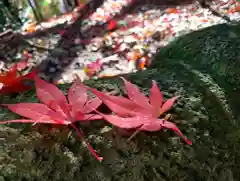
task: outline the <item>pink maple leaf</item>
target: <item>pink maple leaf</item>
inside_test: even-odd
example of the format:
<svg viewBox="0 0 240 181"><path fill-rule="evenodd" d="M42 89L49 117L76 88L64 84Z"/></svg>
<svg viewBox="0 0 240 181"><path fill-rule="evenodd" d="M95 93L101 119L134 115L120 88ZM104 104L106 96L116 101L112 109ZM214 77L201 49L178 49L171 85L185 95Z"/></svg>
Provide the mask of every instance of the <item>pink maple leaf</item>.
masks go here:
<svg viewBox="0 0 240 181"><path fill-rule="evenodd" d="M127 129L135 129L138 131L157 131L163 128L170 129L174 131L178 135L183 138L186 143L191 145L193 143L187 139L178 128L175 124L171 122L164 119L159 119L157 118L166 112L171 108L178 97L174 97L167 100L163 103L163 95L160 91L155 81L152 81L152 87L150 90L150 94L149 98L144 95L137 87L123 78L122 79L124 82L125 88L129 99L124 97L116 96L105 94L93 88L89 88L92 92L102 100L104 104L108 106L110 110L114 112L117 115L108 115L98 112L108 122L112 124L117 127Z"/></svg>
<svg viewBox="0 0 240 181"><path fill-rule="evenodd" d="M69 125L75 129L79 137L83 139L87 145L91 153L100 161L102 160L90 145L84 138L82 133L74 124L75 122L79 121L83 121L99 119L103 117L93 113L91 113L101 105L102 101L98 98L89 99L87 94L87 90L83 84L79 79L75 81L68 91L68 101L67 99L61 90L60 90L53 84L47 82L37 77L35 79L36 88L36 92L37 96L42 103L28 103L6 104L2 104L12 111L24 117L30 119L22 119L14 120L0 121L0 124L15 123L37 123L50 124L65 125Z"/></svg>

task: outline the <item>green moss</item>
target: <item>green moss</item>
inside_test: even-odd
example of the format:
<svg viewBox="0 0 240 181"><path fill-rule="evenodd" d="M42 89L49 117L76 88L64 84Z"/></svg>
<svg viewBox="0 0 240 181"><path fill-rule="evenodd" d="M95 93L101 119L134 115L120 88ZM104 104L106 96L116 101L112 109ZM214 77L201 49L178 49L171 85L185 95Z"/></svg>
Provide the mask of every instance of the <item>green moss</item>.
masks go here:
<svg viewBox="0 0 240 181"><path fill-rule="evenodd" d="M193 67L206 73L211 72L211 76L215 79L223 84L227 84L231 83L237 85L239 89L240 83L240 63L239 65L240 49L240 25L231 25L221 24L191 33L185 36L179 38L168 46L162 49L159 55L159 58L171 58L184 60L184 62L193 66ZM154 66L158 65L159 61L155 61ZM228 80L224 80L225 77Z"/></svg>
<svg viewBox="0 0 240 181"><path fill-rule="evenodd" d="M235 112L238 112L237 109L240 105L240 99L238 95L237 97L240 87L240 66L239 62L240 58L240 25L231 25L221 24L191 33L178 39L165 48L162 49L154 62L153 67L160 67L163 61L174 64L178 64L179 68L190 67L189 74L193 73L197 71L202 75L199 76L206 76L211 78L213 82L217 85L222 89L223 93L227 94L227 101L230 101Z"/></svg>

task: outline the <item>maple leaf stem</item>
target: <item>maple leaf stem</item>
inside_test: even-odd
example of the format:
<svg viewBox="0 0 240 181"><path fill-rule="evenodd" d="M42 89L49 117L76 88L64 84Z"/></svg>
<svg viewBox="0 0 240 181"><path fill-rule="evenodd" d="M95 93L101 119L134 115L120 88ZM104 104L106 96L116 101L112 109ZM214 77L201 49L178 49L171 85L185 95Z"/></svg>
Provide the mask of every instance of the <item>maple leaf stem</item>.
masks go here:
<svg viewBox="0 0 240 181"><path fill-rule="evenodd" d="M129 142L131 140L141 131L138 129L128 138L127 142L128 141Z"/></svg>
<svg viewBox="0 0 240 181"><path fill-rule="evenodd" d="M101 162L103 159L103 158L98 155L89 143L84 137L83 135L84 135L81 129L78 129L74 124L70 124L72 128L74 128L77 134L86 144L88 148L92 154L97 160Z"/></svg>

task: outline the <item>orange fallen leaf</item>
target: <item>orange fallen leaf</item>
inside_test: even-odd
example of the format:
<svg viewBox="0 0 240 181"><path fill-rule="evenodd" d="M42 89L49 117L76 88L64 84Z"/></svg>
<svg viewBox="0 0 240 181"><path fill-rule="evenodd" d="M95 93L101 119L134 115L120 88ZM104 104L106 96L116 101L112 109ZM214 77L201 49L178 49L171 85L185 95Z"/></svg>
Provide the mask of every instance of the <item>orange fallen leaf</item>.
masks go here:
<svg viewBox="0 0 240 181"><path fill-rule="evenodd" d="M178 12L179 11L175 8L168 8L167 11L168 14L177 14Z"/></svg>
<svg viewBox="0 0 240 181"><path fill-rule="evenodd" d="M229 14L237 12L240 12L240 5L237 6L228 10L227 13Z"/></svg>
<svg viewBox="0 0 240 181"><path fill-rule="evenodd" d="M208 20L206 19L202 19L199 21L204 22L208 22Z"/></svg>
<svg viewBox="0 0 240 181"><path fill-rule="evenodd" d="M31 33L35 32L36 30L36 25L37 24L33 23L31 24L26 28L26 32Z"/></svg>

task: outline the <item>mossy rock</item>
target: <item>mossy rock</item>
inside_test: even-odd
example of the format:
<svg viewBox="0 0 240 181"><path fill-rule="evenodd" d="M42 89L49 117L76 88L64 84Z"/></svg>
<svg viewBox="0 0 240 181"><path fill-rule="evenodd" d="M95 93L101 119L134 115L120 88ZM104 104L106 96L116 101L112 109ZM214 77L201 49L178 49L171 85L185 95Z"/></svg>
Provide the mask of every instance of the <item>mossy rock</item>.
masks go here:
<svg viewBox="0 0 240 181"><path fill-rule="evenodd" d="M152 67L157 67L161 66L163 60L167 58L166 61L172 63L180 68L184 68L191 69L188 74L202 74L199 76L205 77L205 79L211 78L215 83L221 87L226 94L228 99L235 106L232 108L238 108L240 105L240 100L239 96L240 88L240 24L234 25L221 24L214 26L208 28L191 33L177 39L166 47L161 50L156 59Z"/></svg>
<svg viewBox="0 0 240 181"><path fill-rule="evenodd" d="M49 131L47 126L40 126L35 129L28 125L14 124L1 126L0 136L1 140L0 153L0 180L33 181L51 180L58 181L72 180L81 181L108 181L112 180L117 181L127 180L138 181L148 180L155 181L216 181L230 181L239 180L240 156L240 132L239 125L240 117L236 105L239 105L239 97L232 97L236 94L229 91L237 88L239 79L232 83L226 81L223 85L218 80L218 74L214 68L203 69L199 66L205 60L204 54L200 55L201 50L190 55L191 51L196 51L195 49L187 51L190 54L186 57L180 55L185 52L185 47L205 48L194 44L199 42L196 40L191 42L187 41L174 42L161 53L151 69L134 74L126 75L127 79L139 86L147 95L151 84L151 80L156 80L166 99L174 95L181 95L174 108L169 111L172 115L172 119L189 139L193 141L193 146L187 145L171 131L164 130L154 133L140 133L129 143L125 137L119 138L112 132L102 132L108 125L101 121L95 121L87 125L77 125L83 129L85 136L104 159L102 164L95 160L90 154L86 147L77 137L74 132L69 137L67 128L58 129L54 132ZM104 79L85 81L86 84L103 91L113 91L123 95L122 82L119 78L108 78ZM27 92L14 98L6 97L1 101L6 103L21 102L37 102L33 92ZM213 63L222 63L228 68L235 57L237 49L227 46L234 56L229 52L232 57L225 61L225 56L217 51L215 62L213 54L209 55ZM0 113L0 119L16 119L17 116L4 109ZM191 35L196 38L195 33L202 33L202 38L211 34L205 33L217 27L214 27L186 35L186 40ZM233 67L232 72L224 72L230 81L238 70ZM64 85L60 88L66 92L69 85ZM236 38L234 42L238 48L240 44ZM212 48L219 52L219 44ZM237 27L231 26L234 32ZM236 61L235 68L239 67Z"/></svg>

